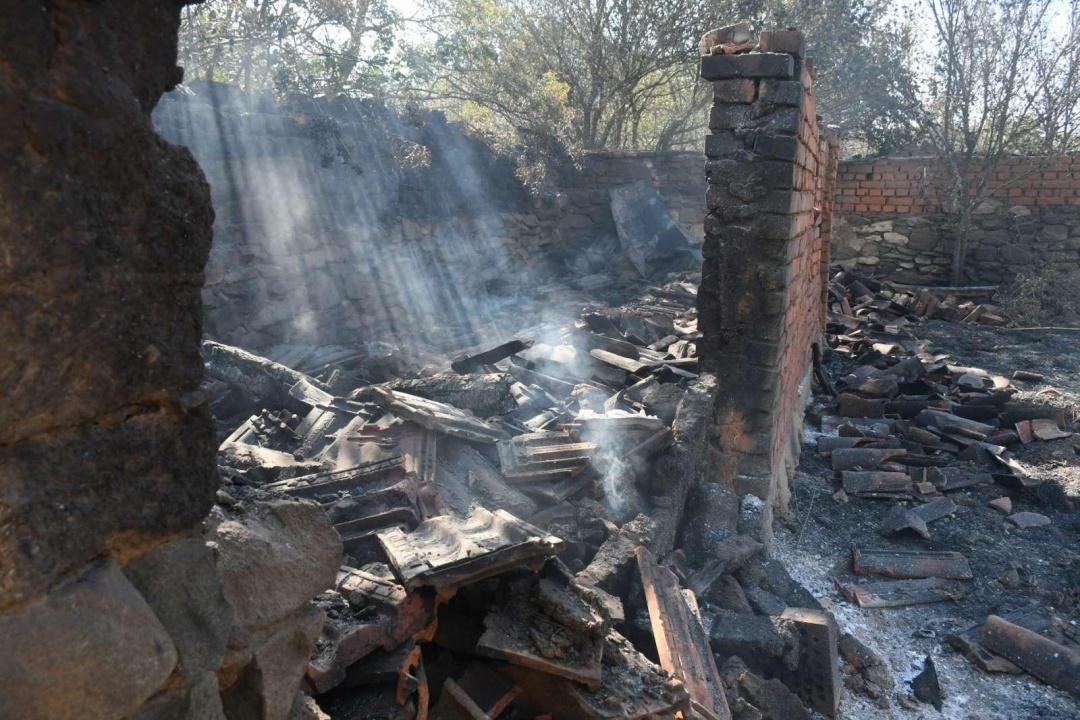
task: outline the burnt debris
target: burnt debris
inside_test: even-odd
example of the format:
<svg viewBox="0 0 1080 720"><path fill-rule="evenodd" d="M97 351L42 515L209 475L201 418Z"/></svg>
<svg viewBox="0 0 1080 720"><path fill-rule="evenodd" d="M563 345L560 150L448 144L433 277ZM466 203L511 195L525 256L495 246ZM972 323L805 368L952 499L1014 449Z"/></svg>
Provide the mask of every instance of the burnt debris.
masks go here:
<svg viewBox="0 0 1080 720"><path fill-rule="evenodd" d="M231 511L242 512L247 498L281 495L318 502L343 540L344 558L336 583L315 600L327 617L303 681L303 691L332 718L492 718L496 717L631 718L675 716L722 720L754 711L766 719L806 716L808 706L832 715L839 699L836 622L749 535L739 534L738 500L704 474L715 380L698 369L695 284L690 276L660 286L642 286L636 300L617 308L591 303L573 323L535 327L503 342L469 348L369 346L271 349L268 358L207 341L208 392L222 439L218 462ZM710 499L694 506L683 520L690 495Z"/></svg>

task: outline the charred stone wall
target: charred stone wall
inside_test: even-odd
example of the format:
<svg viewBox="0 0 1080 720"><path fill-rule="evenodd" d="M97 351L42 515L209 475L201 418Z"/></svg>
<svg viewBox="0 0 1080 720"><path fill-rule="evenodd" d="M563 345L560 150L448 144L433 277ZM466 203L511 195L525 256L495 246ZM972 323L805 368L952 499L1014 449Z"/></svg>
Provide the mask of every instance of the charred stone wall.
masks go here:
<svg viewBox="0 0 1080 720"><path fill-rule="evenodd" d="M556 158L540 188L528 188L519 180L514 163L435 112L396 112L379 104L346 100L275 102L241 93L235 87L198 81L165 95L152 116L160 134L192 151L209 180L216 217L203 297L207 335L221 341L258 350L277 342L344 343L439 323L461 325L463 320L482 319L488 297L508 288L523 289L545 282L564 256L616 235L609 189L645 179L657 187L672 214L692 235L701 238L704 209L700 153L646 153L608 152Z"/></svg>
<svg viewBox="0 0 1080 720"><path fill-rule="evenodd" d="M288 714L321 616L308 610L310 597L333 582L341 542L314 505L247 506L245 514L219 507L204 529L218 487L213 426L197 389L202 378L200 293L213 220L209 188L191 154L156 135L149 116L160 96L181 79L174 61L182 0L8 2L0 12L0 316L0 575L0 718L238 717L283 718ZM305 543L321 549L279 568L282 552L299 544L286 530L303 526ZM250 597L252 571L275 590Z"/></svg>
<svg viewBox="0 0 1080 720"><path fill-rule="evenodd" d="M934 158L880 158L844 161L840 166L837 188L837 220L833 242L833 255L841 265L910 282L940 283L949 280L952 252L951 217L945 210L939 189L943 181L941 164ZM973 283L1009 282L1019 271L1034 270L1047 262L1072 273L1080 273L1080 155L1050 158L1011 157L993 172L991 197L975 210L965 265L966 280Z"/></svg>
<svg viewBox="0 0 1080 720"><path fill-rule="evenodd" d="M543 275L543 262L559 242L556 209L517 180L513 163L446 121L440 113L418 113L407 118L375 103L300 101L283 106L244 94L230 86L197 82L166 96L153 118L163 136L190 148L207 174L217 217L203 296L208 336L256 350L278 342L335 343L438 323L455 324L482 316L489 284L527 285Z"/></svg>
<svg viewBox="0 0 1080 720"><path fill-rule="evenodd" d="M704 334L701 351L704 364L719 375L720 385L715 411L719 442L716 465L719 481L739 493L757 495L772 509L784 510L789 496L788 477L796 461L800 441L802 408L808 389L812 345L823 328L822 302L829 258L823 242L829 231L831 190L837 147L835 138L820 130L815 112L812 73L803 57L802 35L794 30L762 34L761 52L703 56L701 77L713 82L715 99L705 148L707 188L703 278L699 293L700 327Z"/></svg>
<svg viewBox="0 0 1080 720"><path fill-rule="evenodd" d="M657 189L674 219L699 241L703 238L705 180L701 173L702 160L700 152L692 151L646 152L621 151L588 152L576 161L563 163L552 178L551 191L560 195L563 236L570 242L587 242L605 234L615 236L616 230L610 208L610 188L646 180Z"/></svg>

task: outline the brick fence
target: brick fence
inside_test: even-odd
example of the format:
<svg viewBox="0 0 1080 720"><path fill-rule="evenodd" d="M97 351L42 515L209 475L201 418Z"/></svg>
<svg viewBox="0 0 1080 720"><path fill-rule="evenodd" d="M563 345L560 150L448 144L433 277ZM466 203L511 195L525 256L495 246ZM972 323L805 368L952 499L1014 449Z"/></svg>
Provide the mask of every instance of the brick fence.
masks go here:
<svg viewBox="0 0 1080 720"><path fill-rule="evenodd" d="M944 179L940 162L933 158L882 158L871 160L853 160L840 163L832 244L833 260L842 265L910 282L945 282L949 277L952 258L954 217L946 212L938 191ZM1049 158L1011 157L994 170L991 198L974 210L964 267L964 281L975 283L1006 283L1021 272L1038 271L1047 264L1069 272L1080 272L1080 155ZM975 178L981 167L971 171Z"/></svg>
<svg viewBox="0 0 1080 720"><path fill-rule="evenodd" d="M836 211L840 213L931 214L942 212L943 208L939 190L944 179L944 169L935 157L915 158L881 158L870 160L850 160L840 163L836 192ZM1006 159L994 171L990 186L995 189L991 197L1012 206L1080 205L1080 154L1052 158L1030 157L1014 157ZM978 162L968 173L974 183L981 177L983 169Z"/></svg>
<svg viewBox="0 0 1080 720"><path fill-rule="evenodd" d="M703 277L699 292L701 351L705 368L716 371L721 380L715 411L717 434L716 480L741 494L752 494L766 500L766 529L773 510L784 511L790 496L789 478L800 450L802 407L808 392L813 343L823 328L822 299L827 276L832 188L838 145L835 138L821 131L816 118L812 76L802 59L800 32L763 33L762 45L779 51L702 57L702 77L714 82L714 103L705 145L707 188Z"/></svg>

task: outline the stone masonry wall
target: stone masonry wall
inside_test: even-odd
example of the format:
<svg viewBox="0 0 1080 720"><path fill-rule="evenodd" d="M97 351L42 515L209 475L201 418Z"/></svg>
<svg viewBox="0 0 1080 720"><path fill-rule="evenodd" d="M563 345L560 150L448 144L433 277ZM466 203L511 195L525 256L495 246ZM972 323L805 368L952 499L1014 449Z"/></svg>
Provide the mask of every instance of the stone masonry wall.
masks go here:
<svg viewBox="0 0 1080 720"><path fill-rule="evenodd" d="M575 163L563 163L551 181L551 190L559 194L564 238L585 242L604 234L614 235L616 231L610 208L610 188L648 179L663 198L670 213L699 242L704 234L705 205L702 199L705 191L701 153L691 151L651 152L607 151L587 153Z"/></svg>
<svg viewBox="0 0 1080 720"><path fill-rule="evenodd" d="M788 481L801 441L801 417L808 387L812 345L823 328L821 306L828 262L822 239L827 236L832 177L827 174L835 163L837 140L819 131L814 102L812 74L803 57L803 39L796 30L762 34L762 52L702 57L702 77L713 82L715 99L706 140L707 208L703 278L699 293L699 324L704 334L701 352L706 367L718 373L720 385L715 411L719 437L716 480L741 494L751 493L765 500L770 509L785 511L790 492Z"/></svg>
<svg viewBox="0 0 1080 720"><path fill-rule="evenodd" d="M842 265L915 283L945 283L950 276L952 241L949 218L934 188L940 183L940 167L933 158L882 158L873 160L844 161L840 166L837 190L837 217L832 245L834 260ZM1073 273L1080 273L1080 155L1055 158L1011 158L995 171L993 182L998 189L975 211L965 264L967 283L1001 283L1010 281L1018 272L1037 269L1046 262Z"/></svg>
<svg viewBox="0 0 1080 720"><path fill-rule="evenodd" d="M166 138L190 148L209 178L216 217L204 292L208 336L256 350L277 342L346 343L438 325L461 325L483 320L491 289L523 289L544 281L551 266L568 253L615 233L609 189L647 178L659 189L676 219L700 238L704 212L700 154L692 153L592 153L557 164L537 193L531 193L517 178L512 163L434 112L404 118L382 106L348 101L293 103L282 108L267 100L243 95L230 86L195 82L165 97L153 115L156 126ZM428 165L412 167L401 161L401 151L422 147L431 155Z"/></svg>
<svg viewBox="0 0 1080 720"><path fill-rule="evenodd" d="M186 92L171 93L154 114L155 125L166 138L189 147L208 175L217 217L204 292L208 336L255 350L276 342L352 342L385 333L406 332L424 326L482 318L487 285L495 281L523 286L542 274L542 264L560 242L557 209L543 198L533 197L515 177L513 166L434 112L406 121L382 106L344 101L283 107L243 95L228 86L192 83ZM410 165L402 152L424 148L429 154L428 164Z"/></svg>
<svg viewBox="0 0 1080 720"><path fill-rule="evenodd" d="M49 3L7 2L0 9L0 276L0 538L0 717L13 720L48 718L177 718L286 720L323 615L309 600L334 581L341 541L318 505L297 502L249 503L233 509L214 505L218 489L213 426L199 386L202 377L200 288L211 241L211 192L192 155L157 136L149 116L160 96L183 76L175 61L182 0L55 0Z"/></svg>

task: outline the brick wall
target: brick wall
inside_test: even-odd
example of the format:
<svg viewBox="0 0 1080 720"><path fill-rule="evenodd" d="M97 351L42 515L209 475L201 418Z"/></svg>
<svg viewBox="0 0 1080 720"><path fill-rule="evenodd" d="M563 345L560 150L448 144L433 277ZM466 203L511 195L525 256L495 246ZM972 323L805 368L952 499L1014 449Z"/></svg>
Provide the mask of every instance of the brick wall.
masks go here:
<svg viewBox="0 0 1080 720"><path fill-rule="evenodd" d="M699 323L704 335L700 348L706 368L718 372L721 384L715 409L717 430L717 481L742 494L751 493L767 501L769 509L785 510L790 494L788 482L801 444L801 421L812 358L812 345L823 328L822 301L829 263L823 240L828 237L837 140L820 131L815 111L812 74L802 58L802 35L794 30L763 34L762 44L777 51L702 57L702 77L714 82L714 102L705 146L707 182L703 280L699 293Z"/></svg>
<svg viewBox="0 0 1080 720"><path fill-rule="evenodd" d="M936 158L880 158L869 160L851 160L840 163L837 182L836 211L841 214L852 213L911 214L915 215L936 214L942 212L942 198L937 190L942 186L943 170ZM1041 206L1080 205L1080 154L1054 158L1013 157L1007 159L995 169L991 185L993 198L1010 206ZM969 172L973 182L982 176L983 169L977 162Z"/></svg>
<svg viewBox="0 0 1080 720"><path fill-rule="evenodd" d="M925 283L945 282L949 279L953 246L952 217L945 212L937 189L942 184L941 166L934 158L881 158L840 162L836 203L837 219L832 240L833 259L841 265L910 282ZM1072 272L1080 272L1080 155L1051 158L1012 157L994 171L992 197L977 208L973 216L964 270L965 283L1001 283L1010 281L1018 272L1034 270L1047 263Z"/></svg>

